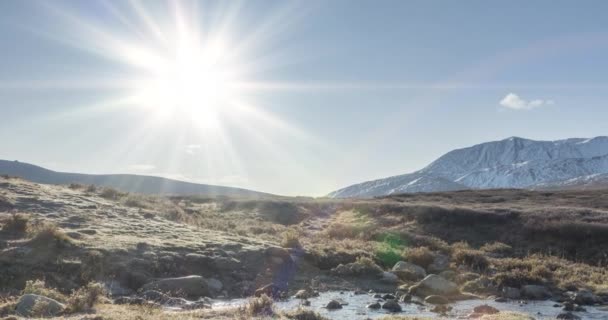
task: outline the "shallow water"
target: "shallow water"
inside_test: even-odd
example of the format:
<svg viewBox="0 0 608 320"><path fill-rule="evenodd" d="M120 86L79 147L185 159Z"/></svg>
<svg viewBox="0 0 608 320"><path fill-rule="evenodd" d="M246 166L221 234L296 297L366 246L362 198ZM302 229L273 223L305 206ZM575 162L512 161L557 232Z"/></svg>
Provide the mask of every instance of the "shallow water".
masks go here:
<svg viewBox="0 0 608 320"><path fill-rule="evenodd" d="M343 320L377 318L390 313L384 310L371 310L366 308L367 305L376 301L370 294L358 295L348 292L343 293L332 291L320 293L320 296L310 299L311 305L305 308L313 310L331 319ZM502 311L513 311L528 314L539 320L554 319L562 312L561 307L552 307L557 302L551 301L531 301L526 304L520 304L516 302L500 303L490 300L467 300L450 304L453 308L446 318L453 319L464 318L471 313L474 307L485 304L492 306ZM447 319L429 311L433 306L422 306L412 303L400 303L403 310L397 315L423 316L433 318ZM587 312L573 312L583 319L608 319L608 311L603 311L595 307L586 306ZM286 301L279 301L275 303L279 310L292 310L299 307L301 300L297 299L290 299ZM237 299L226 301L215 301L212 306L216 308L243 305L248 299ZM328 310L323 308L331 299L342 300L349 304L338 310Z"/></svg>

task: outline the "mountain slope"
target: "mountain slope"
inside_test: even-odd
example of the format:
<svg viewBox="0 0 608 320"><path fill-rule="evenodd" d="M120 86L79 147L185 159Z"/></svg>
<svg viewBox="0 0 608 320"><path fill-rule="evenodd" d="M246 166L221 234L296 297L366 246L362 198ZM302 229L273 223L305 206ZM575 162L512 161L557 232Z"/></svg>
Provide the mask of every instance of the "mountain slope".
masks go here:
<svg viewBox="0 0 608 320"><path fill-rule="evenodd" d="M515 137L502 140L484 143L449 152L422 169L413 173L361 183L332 192L327 196L334 197L367 197L399 193L447 191L464 189L509 188L533 188L537 185L557 185L561 182L592 175L608 173L608 137L598 137L590 139L577 138L553 141L537 141Z"/></svg>
<svg viewBox="0 0 608 320"><path fill-rule="evenodd" d="M115 188L121 191L149 194L195 195L204 195L215 196L217 195L228 196L266 197L273 196L269 194L245 189L211 185L191 183L159 177L128 174L117 174L99 175L57 172L37 166L31 164L14 161L0 160L0 174L21 177L29 181L46 184L67 184L71 183L90 184Z"/></svg>

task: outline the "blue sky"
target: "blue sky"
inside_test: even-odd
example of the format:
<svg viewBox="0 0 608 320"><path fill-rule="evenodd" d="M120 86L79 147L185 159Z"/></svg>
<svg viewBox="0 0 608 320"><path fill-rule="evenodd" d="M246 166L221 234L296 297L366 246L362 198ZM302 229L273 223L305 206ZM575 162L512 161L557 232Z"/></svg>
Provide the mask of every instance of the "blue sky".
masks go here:
<svg viewBox="0 0 608 320"><path fill-rule="evenodd" d="M304 1L210 2L120 1L0 1L0 158L32 162L55 170L92 173L131 173L160 175L198 182L232 185L285 195L321 195L353 183L417 170L451 149L512 136L545 139L606 135L608 84L608 23L605 18L608 6L606 1ZM151 98L137 102L115 102L133 94L134 86L156 69L137 65L144 56L138 54L127 61L113 41L120 40L127 45L140 45L156 55L171 52L177 7L189 21L188 33L225 42L219 55L231 56L219 71L229 68L255 88L230 90L250 111L227 107L205 106L227 98L204 95L204 102L198 92L216 91L223 86L212 83L185 92L194 94L197 110L166 105ZM218 118L210 125L192 120L198 117L210 117ZM159 103L152 109L141 105L151 101Z"/></svg>

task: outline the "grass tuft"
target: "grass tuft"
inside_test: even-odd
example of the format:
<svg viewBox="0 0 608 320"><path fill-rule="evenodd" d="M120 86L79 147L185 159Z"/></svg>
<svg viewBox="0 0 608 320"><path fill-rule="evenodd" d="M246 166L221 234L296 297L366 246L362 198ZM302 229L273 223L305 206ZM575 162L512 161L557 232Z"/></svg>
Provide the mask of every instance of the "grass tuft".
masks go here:
<svg viewBox="0 0 608 320"><path fill-rule="evenodd" d="M30 216L23 214L11 214L11 216L3 221L2 231L10 234L17 235L21 235L27 233Z"/></svg>

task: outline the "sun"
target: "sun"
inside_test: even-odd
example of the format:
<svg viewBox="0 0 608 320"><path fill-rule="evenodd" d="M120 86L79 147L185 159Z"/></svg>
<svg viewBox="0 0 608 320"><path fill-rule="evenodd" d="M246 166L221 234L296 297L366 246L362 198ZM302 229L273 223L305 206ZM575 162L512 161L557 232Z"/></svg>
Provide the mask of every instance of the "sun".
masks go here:
<svg viewBox="0 0 608 320"><path fill-rule="evenodd" d="M163 119L189 119L199 127L210 128L219 125L221 115L229 113L240 95L238 88L240 70L230 53L235 50L226 45L227 41L216 37L212 39L204 40L197 37L196 33L186 27L182 27L169 48L157 50L130 47L127 54L140 69L141 74L136 82L135 91L133 95L133 101L151 112L156 116Z"/></svg>

